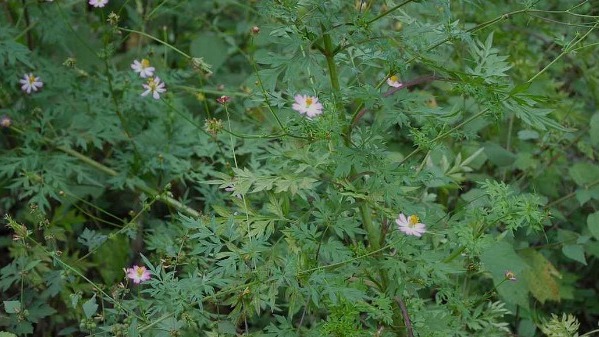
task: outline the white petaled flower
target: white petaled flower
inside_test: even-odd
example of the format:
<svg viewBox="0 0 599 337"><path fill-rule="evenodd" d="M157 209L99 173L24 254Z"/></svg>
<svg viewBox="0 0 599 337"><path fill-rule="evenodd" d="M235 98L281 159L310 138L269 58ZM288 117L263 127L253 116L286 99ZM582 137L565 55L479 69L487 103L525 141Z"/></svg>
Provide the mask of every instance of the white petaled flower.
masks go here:
<svg viewBox="0 0 599 337"><path fill-rule="evenodd" d="M140 77L144 78L148 77L152 77L154 74L155 68L150 66L150 62L146 59L142 59L141 62L137 60L134 60L133 64L131 64L131 68L137 73L139 73Z"/></svg>
<svg viewBox="0 0 599 337"><path fill-rule="evenodd" d="M426 232L426 225L420 222L419 218L415 215L411 215L407 217L401 212L396 220L399 230L408 235L412 235L420 237Z"/></svg>
<svg viewBox="0 0 599 337"><path fill-rule="evenodd" d="M310 119L319 115L323 113L323 105L319 102L317 97L313 96L301 95L299 94L294 97L296 102L292 106L293 110L297 111L301 114L304 114Z"/></svg>
<svg viewBox="0 0 599 337"><path fill-rule="evenodd" d="M152 93L152 97L155 99L159 99L160 98L160 94L166 92L165 84L161 81L159 77L150 77L147 82L147 83L142 85L146 91L144 91L141 95L141 96L145 96L151 93Z"/></svg>
<svg viewBox="0 0 599 337"><path fill-rule="evenodd" d="M31 73L24 75L23 79L22 79L18 81L22 84L21 89L24 91L28 94L30 94L32 90L36 91L43 86L43 82L39 79L41 78L35 76Z"/></svg>
<svg viewBox="0 0 599 337"><path fill-rule="evenodd" d="M387 84L392 87L399 88L403 86L403 82L402 84L399 80L399 77L395 75L393 75L387 79Z"/></svg>
<svg viewBox="0 0 599 337"><path fill-rule="evenodd" d="M108 0L89 0L89 4L96 8L101 8L105 6L108 2Z"/></svg>

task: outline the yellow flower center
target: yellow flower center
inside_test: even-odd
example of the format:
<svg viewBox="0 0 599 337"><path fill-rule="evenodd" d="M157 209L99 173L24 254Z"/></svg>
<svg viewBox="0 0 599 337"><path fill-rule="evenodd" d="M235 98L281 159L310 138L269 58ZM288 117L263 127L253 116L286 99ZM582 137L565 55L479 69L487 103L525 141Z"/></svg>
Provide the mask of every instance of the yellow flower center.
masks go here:
<svg viewBox="0 0 599 337"><path fill-rule="evenodd" d="M390 77L390 80L393 82L398 82L399 80L398 76L394 75Z"/></svg>
<svg viewBox="0 0 599 337"><path fill-rule="evenodd" d="M412 215L408 217L408 226L413 227L420 221L417 215Z"/></svg>
<svg viewBox="0 0 599 337"><path fill-rule="evenodd" d="M151 90L154 91L155 91L157 87L157 83L155 82L154 78L149 78L147 83Z"/></svg>
<svg viewBox="0 0 599 337"><path fill-rule="evenodd" d="M308 97L305 102L308 107L312 104L313 104L313 99L310 97Z"/></svg>
<svg viewBox="0 0 599 337"><path fill-rule="evenodd" d="M141 278L145 272L146 271L145 267L138 267L136 271L137 275L137 276Z"/></svg>
<svg viewBox="0 0 599 337"><path fill-rule="evenodd" d="M31 75L29 76L28 77L28 82L31 84L33 84L36 80L35 76Z"/></svg>
<svg viewBox="0 0 599 337"><path fill-rule="evenodd" d="M141 64L142 68L144 68L144 69L150 66L150 64L149 60L145 59L142 59Z"/></svg>

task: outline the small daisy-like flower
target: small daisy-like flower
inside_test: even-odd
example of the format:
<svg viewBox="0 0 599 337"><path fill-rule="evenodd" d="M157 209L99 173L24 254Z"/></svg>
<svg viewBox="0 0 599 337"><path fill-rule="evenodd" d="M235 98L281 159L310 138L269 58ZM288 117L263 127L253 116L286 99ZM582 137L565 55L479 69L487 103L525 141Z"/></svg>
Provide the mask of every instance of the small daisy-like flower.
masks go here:
<svg viewBox="0 0 599 337"><path fill-rule="evenodd" d="M304 114L310 119L323 113L323 105L319 102L317 97L313 96L301 95L299 94L295 96L295 102L292 106L293 110L297 111L301 114Z"/></svg>
<svg viewBox="0 0 599 337"><path fill-rule="evenodd" d="M159 77L150 77L147 82L147 84L145 84L141 85L147 90L145 91L141 94L141 96L145 96L149 94L150 93L152 93L152 97L155 99L159 99L160 98L160 94L166 92L165 84L161 81Z"/></svg>
<svg viewBox="0 0 599 337"><path fill-rule="evenodd" d="M505 275L505 279L511 281L517 281L515 273L509 270L507 271L506 271L504 275Z"/></svg>
<svg viewBox="0 0 599 337"><path fill-rule="evenodd" d="M399 81L399 77L395 75L393 75L387 79L387 84L392 87L397 88L399 88L403 86L403 85L404 84Z"/></svg>
<svg viewBox="0 0 599 337"><path fill-rule="evenodd" d="M5 128L7 128L11 126L12 125L12 121L9 116L3 115L0 118L0 127Z"/></svg>
<svg viewBox="0 0 599 337"><path fill-rule="evenodd" d="M155 69L155 68L150 66L150 62L146 59L142 59L141 62L137 60L134 60L133 64L131 64L131 68L137 73L139 73L140 77L144 78L153 76Z"/></svg>
<svg viewBox="0 0 599 337"><path fill-rule="evenodd" d="M32 90L36 91L43 86L43 82L39 79L41 78L35 76L31 73L24 75L23 79L22 79L18 81L22 84L21 89L24 91L28 94L30 94Z"/></svg>
<svg viewBox="0 0 599 337"><path fill-rule="evenodd" d="M139 284L142 282L149 280L151 277L151 272L144 267L145 266L139 266L135 265L131 268L129 268L125 269L128 279L129 277L135 284Z"/></svg>
<svg viewBox="0 0 599 337"><path fill-rule="evenodd" d="M231 98L228 96L227 96L224 95L216 99L217 102L224 105L225 104L229 102Z"/></svg>
<svg viewBox="0 0 599 337"><path fill-rule="evenodd" d="M105 6L108 2L108 0L89 0L89 4L96 8L101 8Z"/></svg>
<svg viewBox="0 0 599 337"><path fill-rule="evenodd" d="M419 218L415 215L411 215L407 217L401 212L396 220L399 230L403 232L408 235L412 235L420 237L426 232L426 225L420 222Z"/></svg>

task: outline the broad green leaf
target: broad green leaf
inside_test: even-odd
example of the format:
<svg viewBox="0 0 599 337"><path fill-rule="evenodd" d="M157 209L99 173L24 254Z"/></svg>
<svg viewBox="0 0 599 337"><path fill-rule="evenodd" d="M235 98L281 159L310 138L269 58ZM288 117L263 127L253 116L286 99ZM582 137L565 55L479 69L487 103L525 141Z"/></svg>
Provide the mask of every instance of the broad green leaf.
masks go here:
<svg viewBox="0 0 599 337"><path fill-rule="evenodd" d="M210 65L213 72L216 72L221 65L228 59L228 48L226 43L223 39L216 35L211 33L204 33L192 40L190 47L190 52L193 57L202 57L206 63Z"/></svg>
<svg viewBox="0 0 599 337"><path fill-rule="evenodd" d="M484 144L485 153L490 161L494 164L501 167L510 165L516 160L516 156L499 145L495 143L488 142Z"/></svg>
<svg viewBox="0 0 599 337"><path fill-rule="evenodd" d="M537 131L531 130L522 130L518 132L518 138L521 140L528 140L537 139L539 138L539 134Z"/></svg>
<svg viewBox="0 0 599 337"><path fill-rule="evenodd" d="M15 313L17 313L21 311L21 305L20 301L3 301L5 312L10 314Z"/></svg>
<svg viewBox="0 0 599 337"><path fill-rule="evenodd" d="M566 257L579 262L585 265L587 264L585 257L584 250L584 249L581 245L575 244L571 244L569 245L565 245L562 247L562 251Z"/></svg>
<svg viewBox="0 0 599 337"><path fill-rule="evenodd" d="M497 291L504 301L511 304L516 304L528 309L528 290L526 284L525 271L529 269L527 265L514 250L513 246L509 243L505 241L497 241L484 252L480 257L485 269L491 273L494 283L497 287ZM505 274L507 270L516 274L517 282L509 282L505 281Z"/></svg>
<svg viewBox="0 0 599 337"><path fill-rule="evenodd" d="M83 308L86 318L91 318L96 312L98 308L98 305L96 301L96 297L94 294L94 296L83 304Z"/></svg>
<svg viewBox="0 0 599 337"><path fill-rule="evenodd" d="M77 293L71 294L69 295L71 302L71 306L74 308L76 308L78 303L81 298L81 293L79 292Z"/></svg>
<svg viewBox="0 0 599 337"><path fill-rule="evenodd" d="M8 332L1 331L3 332L0 332L0 337L16 337L18 336L12 333Z"/></svg>
<svg viewBox="0 0 599 337"><path fill-rule="evenodd" d="M520 256L526 261L530 268L525 271L525 273L528 288L536 299L543 303L548 300L559 301L561 297L560 296L559 285L556 278L562 278L559 273L549 260L548 260L539 252L533 249L526 249L520 252Z"/></svg>
<svg viewBox="0 0 599 337"><path fill-rule="evenodd" d="M577 185L583 186L592 182L599 179L599 167L593 164L584 162L580 162L573 165L569 168L569 173L570 177L574 180Z"/></svg>
<svg viewBox="0 0 599 337"><path fill-rule="evenodd" d="M587 226L592 235L596 238L595 239L599 240L599 211L589 215L587 218Z"/></svg>

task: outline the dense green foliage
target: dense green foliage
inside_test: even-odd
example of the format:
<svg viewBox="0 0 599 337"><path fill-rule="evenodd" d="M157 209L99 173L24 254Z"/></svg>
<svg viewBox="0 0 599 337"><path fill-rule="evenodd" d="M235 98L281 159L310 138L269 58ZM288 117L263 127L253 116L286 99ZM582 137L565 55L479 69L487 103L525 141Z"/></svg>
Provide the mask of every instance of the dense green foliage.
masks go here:
<svg viewBox="0 0 599 337"><path fill-rule="evenodd" d="M599 10L592 2L557 1L242 0L110 0L105 7L95 7L82 0L10 0L1 2L0 37L0 212L6 215L0 233L0 336L286 336L591 336L599 315L599 167L596 162L599 148L599 65L597 57ZM137 279L123 271L136 265L147 268L151 278ZM130 67L137 60L156 69L144 79ZM314 96L303 101L316 116L297 113L298 94ZM426 232L412 232L419 221L426 225Z"/></svg>

